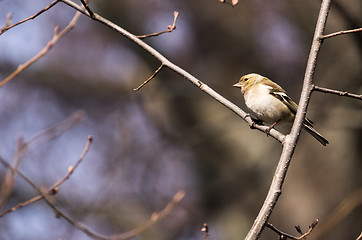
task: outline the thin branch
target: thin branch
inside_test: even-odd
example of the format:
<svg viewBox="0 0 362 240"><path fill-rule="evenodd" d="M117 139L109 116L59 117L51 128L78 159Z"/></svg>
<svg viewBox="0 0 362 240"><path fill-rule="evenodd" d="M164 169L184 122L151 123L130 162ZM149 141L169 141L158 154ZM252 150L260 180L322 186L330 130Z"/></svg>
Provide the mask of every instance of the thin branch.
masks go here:
<svg viewBox="0 0 362 240"><path fill-rule="evenodd" d="M356 208L362 205L362 188L360 188L347 196L328 216L324 218L319 227L317 232L314 234L315 239L320 239L325 234L330 232L350 214L355 211Z"/></svg>
<svg viewBox="0 0 362 240"><path fill-rule="evenodd" d="M51 196L57 194L59 186L65 182L79 165L82 161L89 150L91 142L92 142L92 136L88 136L88 140L86 145L79 158L75 164L73 165L75 166L70 166L66 175L47 190L41 190L43 189L37 187L32 181L23 174L16 168L13 167L8 163L0 157L0 162L10 170L15 173L16 172L21 177L29 183L33 188L41 193L41 195L39 195L31 199L17 205L1 213L0 212L0 217L10 212L12 212L20 208L28 205L35 202L47 197L47 196Z"/></svg>
<svg viewBox="0 0 362 240"><path fill-rule="evenodd" d="M6 171L3 182L0 188L0 210L9 197L12 191L15 180L15 171L11 169L18 169L24 156L36 145L44 141L48 141L64 133L70 129L75 125L80 122L84 120L84 111L77 111L67 118L59 123L41 132L27 142L22 138L18 138L18 145L17 149L15 153L11 164L12 168L10 168Z"/></svg>
<svg viewBox="0 0 362 240"><path fill-rule="evenodd" d="M150 37L158 36L162 34L171 32L176 29L176 21L179 14L177 11L174 11L174 18L173 23L172 25L168 25L168 29L160 32L144 35L142 35L136 36L140 39L142 39Z"/></svg>
<svg viewBox="0 0 362 240"><path fill-rule="evenodd" d="M10 25L10 21L9 23L7 19L7 21L6 26L1 29L0 32L0 36L8 30L18 25L30 20L34 19L38 16L44 12L48 10L58 3L61 0L55 0L49 5L37 13L27 18L12 25ZM10 18L6 18L8 19Z"/></svg>
<svg viewBox="0 0 362 240"><path fill-rule="evenodd" d="M61 179L57 182L51 187L49 188L49 192L58 191L59 186L65 182L67 180L68 180L71 175L79 165L80 165L88 151L89 151L90 146L93 139L91 135L90 136L89 134L87 143L76 163L68 168L68 173Z"/></svg>
<svg viewBox="0 0 362 240"><path fill-rule="evenodd" d="M173 210L176 204L177 204L185 197L185 192L182 190L176 193L173 198L161 211L153 213L150 218L150 219L145 222L132 230L121 234L115 235L108 237L95 232L84 225L74 220L64 213L58 208L54 204L54 200L50 197L58 192L58 187L67 180L76 168L82 161L89 149L90 145L92 141L92 137L89 135L87 143L81 155L73 167L70 167L67 174L61 179L46 191L38 187L28 178L23 174L20 170L12 168L10 164L0 157L0 162L5 166L15 172L41 194L27 201L17 205L10 209L0 213L0 218L8 213L16 210L22 207L43 199L44 199L49 206L55 213L57 217L62 217L70 223L76 228L91 237L95 239L106 240L124 240L132 238L149 228L156 223L170 214Z"/></svg>
<svg viewBox="0 0 362 240"><path fill-rule="evenodd" d="M0 88L16 76L21 72L30 66L41 58L51 49L53 45L67 33L74 27L81 13L77 12L71 21L65 29L59 33L58 34L59 28L60 27L56 27L54 30L54 35L51 41L48 42L45 48L44 48L36 55L25 63L18 66L18 68L6 78L2 81L0 83ZM60 0L56 0L54 4L58 2Z"/></svg>
<svg viewBox="0 0 362 240"><path fill-rule="evenodd" d="M329 38L330 38L341 35L347 34L354 33L362 31L362 28L358 28L356 29L348 30L344 30L333 33L326 35L321 36L319 39L322 40Z"/></svg>
<svg viewBox="0 0 362 240"><path fill-rule="evenodd" d="M267 227L279 235L279 239L283 239L287 238L291 239L295 239L298 237L293 236L282 231L277 228L273 225L271 223L267 222L266 224L266 228Z"/></svg>
<svg viewBox="0 0 362 240"><path fill-rule="evenodd" d="M224 3L229 4L234 7L235 6L239 3L239 0L231 0L231 2L230 2L226 0L218 0L222 3Z"/></svg>
<svg viewBox="0 0 362 240"><path fill-rule="evenodd" d="M130 33L124 29L119 26L95 13L93 19L109 27L134 42L157 59L161 62L162 65L172 70L176 73L182 76L198 87L207 94L228 108L240 117L245 120L248 124L256 129L265 133L269 133L269 135L280 142L284 142L285 135L274 129L270 130L268 126L261 125L254 122L250 115L246 113L242 110L236 105L232 103L208 86L183 69L173 63L149 45L144 42L136 36ZM77 10L85 15L89 16L89 13L82 8L82 7L70 0L59 0L62 2Z"/></svg>
<svg viewBox="0 0 362 240"><path fill-rule="evenodd" d="M348 97L354 98L360 100L362 100L362 94L360 94L360 95L347 92L340 91L326 88L315 86L314 85L313 90L325 93L335 94L336 95Z"/></svg>
<svg viewBox="0 0 362 240"><path fill-rule="evenodd" d="M209 228L207 224L208 223L204 223L202 228L201 231L205 232L205 235L204 240L208 240L209 234Z"/></svg>
<svg viewBox="0 0 362 240"><path fill-rule="evenodd" d="M9 27L11 24L12 19L13 15L11 12L9 12L6 17L5 26L5 27Z"/></svg>
<svg viewBox="0 0 362 240"><path fill-rule="evenodd" d="M309 235L311 233L318 223L318 219L316 219L311 225L310 227L309 225L309 230L305 233L303 234L301 231L299 226L295 228L297 229L297 231L302 235L298 237L286 233L280 230L274 226L271 223L267 222L265 226L269 228L278 234L281 240L282 239L289 239L287 238L294 240L299 240L303 239Z"/></svg>
<svg viewBox="0 0 362 240"><path fill-rule="evenodd" d="M272 213L277 202L282 192L282 187L298 140L302 127L313 86L313 81L314 71L321 43L320 38L323 34L330 6L330 0L323 0L321 6L316 26L310 53L307 64L302 91L297 112L293 126L289 135L287 135L283 144L283 148L281 156L266 198L260 211L254 223L245 239L250 240L254 240L258 239Z"/></svg>
<svg viewBox="0 0 362 240"><path fill-rule="evenodd" d="M136 88L132 90L137 91L141 89L139 88L141 88L145 85L151 80L155 77L162 68L164 66L162 63L161 65L150 77L139 86Z"/></svg>
<svg viewBox="0 0 362 240"><path fill-rule="evenodd" d="M94 15L93 11L91 10L88 4L88 1L84 0L80 0L84 7L88 12L90 16L91 17L95 16Z"/></svg>
<svg viewBox="0 0 362 240"><path fill-rule="evenodd" d="M176 205L183 199L185 195L185 191L181 190L175 194L173 198L161 211L153 213L150 218L150 219L145 222L132 230L129 231L121 234L111 236L110 239L113 240L124 240L128 239L133 238L152 226L154 224L170 214Z"/></svg>
<svg viewBox="0 0 362 240"><path fill-rule="evenodd" d="M361 240L362 238L362 231L361 233L357 238L356 240Z"/></svg>
<svg viewBox="0 0 362 240"><path fill-rule="evenodd" d="M42 195L37 195L39 196L36 196L24 202L18 204L0 213L0 217L1 217L9 213L17 210L21 208L31 204L40 200L44 198L43 197Z"/></svg>

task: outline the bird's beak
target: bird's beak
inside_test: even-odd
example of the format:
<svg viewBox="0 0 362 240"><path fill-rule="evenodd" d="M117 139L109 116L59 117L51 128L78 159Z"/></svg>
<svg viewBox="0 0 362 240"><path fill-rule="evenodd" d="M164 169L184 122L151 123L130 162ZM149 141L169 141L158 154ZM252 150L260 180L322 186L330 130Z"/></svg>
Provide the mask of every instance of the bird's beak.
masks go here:
<svg viewBox="0 0 362 240"><path fill-rule="evenodd" d="M242 86L242 84L241 83L237 83L232 86L234 87L241 88Z"/></svg>

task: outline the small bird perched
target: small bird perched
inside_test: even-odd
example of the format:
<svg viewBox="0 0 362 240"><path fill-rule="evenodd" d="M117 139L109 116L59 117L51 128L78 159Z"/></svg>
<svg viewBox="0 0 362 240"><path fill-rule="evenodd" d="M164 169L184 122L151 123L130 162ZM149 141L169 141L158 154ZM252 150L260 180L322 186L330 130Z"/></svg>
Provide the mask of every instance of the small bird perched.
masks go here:
<svg viewBox="0 0 362 240"><path fill-rule="evenodd" d="M266 123L271 123L270 130L279 122L293 122L297 111L298 106L286 93L280 86L269 79L258 74L252 73L244 76L239 80L240 81L232 86L241 88L241 92L244 96L245 104L255 117ZM325 146L329 143L324 137L313 128L313 122L305 117L303 124L304 129Z"/></svg>

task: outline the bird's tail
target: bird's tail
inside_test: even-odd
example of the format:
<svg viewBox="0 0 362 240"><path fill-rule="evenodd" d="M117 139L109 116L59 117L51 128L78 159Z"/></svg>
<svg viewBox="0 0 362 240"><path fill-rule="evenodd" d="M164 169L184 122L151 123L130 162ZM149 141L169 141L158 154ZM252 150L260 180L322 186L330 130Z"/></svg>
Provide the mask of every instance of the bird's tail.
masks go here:
<svg viewBox="0 0 362 240"><path fill-rule="evenodd" d="M322 144L325 146L327 145L325 144L329 144L328 140L327 140L311 126L309 125L304 124L303 126L305 130L309 133Z"/></svg>

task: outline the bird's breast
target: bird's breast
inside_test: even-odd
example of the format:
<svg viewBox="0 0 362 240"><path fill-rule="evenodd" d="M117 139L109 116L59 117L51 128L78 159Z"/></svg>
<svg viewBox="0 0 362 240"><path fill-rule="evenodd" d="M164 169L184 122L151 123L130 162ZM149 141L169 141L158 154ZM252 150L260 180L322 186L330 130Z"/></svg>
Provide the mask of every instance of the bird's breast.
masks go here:
<svg viewBox="0 0 362 240"><path fill-rule="evenodd" d="M270 87L262 84L258 84L260 85L254 87L248 91L244 95L245 103L248 108L252 113L256 117L266 123L274 123L274 122L289 119L290 111L287 106L278 99L270 94Z"/></svg>

